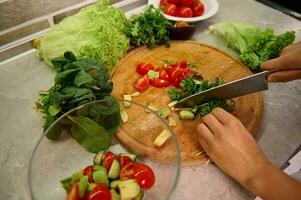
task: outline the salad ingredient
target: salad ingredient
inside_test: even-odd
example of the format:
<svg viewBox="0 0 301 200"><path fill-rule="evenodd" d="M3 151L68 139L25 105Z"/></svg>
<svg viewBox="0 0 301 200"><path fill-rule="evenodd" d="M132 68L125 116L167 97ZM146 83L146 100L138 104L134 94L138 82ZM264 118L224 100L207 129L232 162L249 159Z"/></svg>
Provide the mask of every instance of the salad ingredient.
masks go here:
<svg viewBox="0 0 301 200"><path fill-rule="evenodd" d="M130 157L126 156L119 156L119 160L121 167L122 167L133 161Z"/></svg>
<svg viewBox="0 0 301 200"><path fill-rule="evenodd" d="M160 117L164 118L163 119L167 118L170 114L170 109L166 107L159 109L158 113Z"/></svg>
<svg viewBox="0 0 301 200"><path fill-rule="evenodd" d="M80 180L78 184L79 188L79 194L80 198L83 198L88 187L88 176L83 176Z"/></svg>
<svg viewBox="0 0 301 200"><path fill-rule="evenodd" d="M126 123L128 120L128 116L126 112L127 111L122 111L120 114L121 118L123 123Z"/></svg>
<svg viewBox="0 0 301 200"><path fill-rule="evenodd" d="M179 10L179 15L180 17L189 18L193 16L193 12L191 8L189 7L181 7Z"/></svg>
<svg viewBox="0 0 301 200"><path fill-rule="evenodd" d="M140 96L140 92L135 92L130 95L133 97L135 97Z"/></svg>
<svg viewBox="0 0 301 200"><path fill-rule="evenodd" d="M120 193L121 199L132 199L139 195L140 191L140 188L136 181L133 179L127 179L129 180L124 180L119 182L118 186Z"/></svg>
<svg viewBox="0 0 301 200"><path fill-rule="evenodd" d="M88 179L90 183L93 182L93 166L89 166L85 168L84 171L84 176L88 176Z"/></svg>
<svg viewBox="0 0 301 200"><path fill-rule="evenodd" d="M288 45L294 42L295 38L295 31L288 31L277 36L272 29L262 29L256 25L250 24L231 21L226 22L219 23L210 27L211 33L221 38L226 42L228 46L234 50L238 51L240 54L240 60L252 70L256 71L260 70L260 64L265 61L269 59L275 58L279 56L282 49Z"/></svg>
<svg viewBox="0 0 301 200"><path fill-rule="evenodd" d="M122 10L113 7L109 7L109 0L102 0L95 4L82 9L75 15L67 17L58 24L52 27L47 34L41 38L38 47L40 57L49 65L53 67L52 59L62 56L65 51L72 51L78 58L93 58L103 62L110 72L119 60L127 51L129 46L129 40L124 33L124 29L127 23L127 20Z"/></svg>
<svg viewBox="0 0 301 200"><path fill-rule="evenodd" d="M118 158L117 157L113 152L110 151L106 151L108 152L105 152L103 159L102 164L107 170L111 170L110 169L114 160Z"/></svg>
<svg viewBox="0 0 301 200"><path fill-rule="evenodd" d="M70 192L68 193L67 200L80 200L79 191L78 184L74 184Z"/></svg>
<svg viewBox="0 0 301 200"><path fill-rule="evenodd" d="M153 143L154 145L159 147L163 145L172 135L171 135L170 131L169 131L165 129L156 137L156 138Z"/></svg>
<svg viewBox="0 0 301 200"><path fill-rule="evenodd" d="M93 159L93 164L96 165L101 165L101 162L103 158L105 152L104 151L100 151L96 154L95 155Z"/></svg>
<svg viewBox="0 0 301 200"><path fill-rule="evenodd" d="M169 4L165 6L164 9L164 13L171 16L178 16L179 11L176 5L174 4Z"/></svg>
<svg viewBox="0 0 301 200"><path fill-rule="evenodd" d="M176 122L174 118L170 117L168 117L168 122L169 126L174 127L176 126Z"/></svg>
<svg viewBox="0 0 301 200"><path fill-rule="evenodd" d="M159 72L151 70L150 69L147 73L148 77L151 79L155 79L159 78L160 74Z"/></svg>
<svg viewBox="0 0 301 200"><path fill-rule="evenodd" d="M192 8L193 12L193 16L195 17L203 15L205 10L205 7L203 3L200 2L198 3Z"/></svg>
<svg viewBox="0 0 301 200"><path fill-rule="evenodd" d="M170 4L177 4L181 1L179 0L168 0L166 1Z"/></svg>
<svg viewBox="0 0 301 200"><path fill-rule="evenodd" d="M119 194L117 193L115 189L110 189L111 194L112 198L112 200L121 200L121 198Z"/></svg>
<svg viewBox="0 0 301 200"><path fill-rule="evenodd" d="M143 76L143 75L147 74L149 70L153 70L154 68L152 64L148 63L139 63L136 68L136 72L139 74Z"/></svg>
<svg viewBox="0 0 301 200"><path fill-rule="evenodd" d="M119 160L114 159L111 166L109 171L108 173L108 177L112 179L116 179L119 175L120 171L120 165L118 161Z"/></svg>
<svg viewBox="0 0 301 200"><path fill-rule="evenodd" d="M120 181L121 180L113 180L112 182L111 180L110 187L110 188L115 189L117 188Z"/></svg>
<svg viewBox="0 0 301 200"><path fill-rule="evenodd" d="M132 96L130 95L123 95L125 101L124 104L125 107L128 108L131 106L131 102L129 102L127 101L132 101Z"/></svg>
<svg viewBox="0 0 301 200"><path fill-rule="evenodd" d="M137 159L137 155L130 153L121 153L120 152L119 157L128 157L133 161L135 161Z"/></svg>
<svg viewBox="0 0 301 200"><path fill-rule="evenodd" d="M169 87L171 85L169 81L159 78L155 79L150 79L150 85L151 85L157 88L162 88Z"/></svg>
<svg viewBox="0 0 301 200"><path fill-rule="evenodd" d="M130 162L132 163L129 163L122 168L120 172L120 178L121 180L128 179L135 179L142 189L148 189L152 187L155 181L155 177L153 172L151 168L148 166L144 164L135 162Z"/></svg>
<svg viewBox="0 0 301 200"><path fill-rule="evenodd" d="M93 177L93 181L89 183L93 183L93 182L97 184L103 184L107 186L109 185L109 177L108 177L106 168L105 168L101 166L97 166L100 168L94 168Z"/></svg>
<svg viewBox="0 0 301 200"><path fill-rule="evenodd" d="M192 7L194 5L195 1L196 0L180 0L180 4L183 6L188 7Z"/></svg>
<svg viewBox="0 0 301 200"><path fill-rule="evenodd" d="M97 184L88 196L88 200L111 200L112 198L110 190L104 185L100 184Z"/></svg>
<svg viewBox="0 0 301 200"><path fill-rule="evenodd" d="M179 101L175 100L171 102L167 105L167 106L172 109L178 102Z"/></svg>
<svg viewBox="0 0 301 200"><path fill-rule="evenodd" d="M151 5L145 12L137 15L132 16L129 21L125 28L125 33L130 39L130 43L134 46L139 47L145 45L152 48L159 44L164 44L169 46L170 42L170 30L172 27L172 23L167 20L160 12L160 11L156 9Z"/></svg>
<svg viewBox="0 0 301 200"><path fill-rule="evenodd" d="M185 120L193 120L195 118L195 114L191 111L187 110L181 110L179 114L180 118L180 119Z"/></svg>
<svg viewBox="0 0 301 200"><path fill-rule="evenodd" d="M179 89L173 88L169 90L168 89L168 94L171 99L171 100L175 100L179 101L184 98L190 96L199 92L204 91L217 86L221 85L224 81L220 78L215 78L215 82L211 83L207 80L195 80L195 78L199 79L202 77L199 77L194 74L194 75L190 76L184 80L180 82L180 87ZM231 99L229 100L212 100L204 103L200 105L196 106L197 111L194 113L199 112L201 117L202 117L211 112L214 108L219 107L223 108L229 112L231 112L235 105L235 102Z"/></svg>
<svg viewBox="0 0 301 200"><path fill-rule="evenodd" d="M138 91L142 92L146 90L149 86L149 79L147 75L144 75L144 76L138 79L134 86Z"/></svg>

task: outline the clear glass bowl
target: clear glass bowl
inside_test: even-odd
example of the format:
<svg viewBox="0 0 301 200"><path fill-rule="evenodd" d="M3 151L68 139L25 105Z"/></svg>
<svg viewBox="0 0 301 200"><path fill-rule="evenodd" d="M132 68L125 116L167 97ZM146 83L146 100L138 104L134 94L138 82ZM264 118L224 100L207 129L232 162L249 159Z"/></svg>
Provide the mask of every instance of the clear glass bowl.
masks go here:
<svg viewBox="0 0 301 200"><path fill-rule="evenodd" d="M143 105L133 102L122 100L117 100L119 106L121 111L126 111L129 120L125 123L120 120L120 125L112 139L109 150L117 154L127 151L138 155L138 162L145 163L153 169L155 176L155 185L150 189L144 191L144 199L149 199L153 200L160 199L170 199L177 186L180 170L180 155L179 146L172 130L165 121L159 115ZM68 116L91 115L90 109L94 106L106 106L113 101L108 99L91 102L71 110L63 115L52 124L46 131L37 144L31 157L29 171L29 186L32 199L39 200L65 200L67 195L59 181L70 176L75 172L89 165L93 165L93 158L95 154L89 152L73 139L69 133L68 128L64 129L63 133L59 140L53 141L48 139L45 135L55 131L60 124L68 124ZM165 129L169 131L173 134L162 146L156 147L153 142L160 132ZM106 120L102 113L95 113L101 118ZM132 104L128 109L124 107L125 103ZM105 126L111 123L106 121Z"/></svg>

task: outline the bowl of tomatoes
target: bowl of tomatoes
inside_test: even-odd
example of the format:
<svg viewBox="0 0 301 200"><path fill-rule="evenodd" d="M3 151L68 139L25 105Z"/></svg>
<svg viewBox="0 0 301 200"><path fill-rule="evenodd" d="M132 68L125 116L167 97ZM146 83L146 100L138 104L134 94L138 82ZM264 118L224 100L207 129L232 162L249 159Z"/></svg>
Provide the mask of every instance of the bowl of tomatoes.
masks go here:
<svg viewBox="0 0 301 200"><path fill-rule="evenodd" d="M111 97L81 105L63 114L48 127L34 149L30 162L28 179L30 192L32 199L39 200L107 200L130 199L134 200L151 199L170 199L176 188L178 182L180 170L180 152L176 137L167 122L149 106L135 103L135 99L140 93L128 94L133 100L117 100ZM59 132L60 136L53 140L48 139Z"/></svg>
<svg viewBox="0 0 301 200"><path fill-rule="evenodd" d="M162 7L162 12L167 19L174 21L196 22L207 19L217 13L217 12L219 8L218 1L216 0L149 0L149 5L152 5L151 4L156 8Z"/></svg>

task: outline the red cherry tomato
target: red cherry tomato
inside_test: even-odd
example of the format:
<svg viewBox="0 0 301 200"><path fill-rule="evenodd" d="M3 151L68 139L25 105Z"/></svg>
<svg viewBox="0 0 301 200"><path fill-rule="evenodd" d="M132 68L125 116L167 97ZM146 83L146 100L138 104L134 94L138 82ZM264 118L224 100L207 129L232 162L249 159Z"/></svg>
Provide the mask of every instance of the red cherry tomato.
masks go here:
<svg viewBox="0 0 301 200"><path fill-rule="evenodd" d="M110 190L106 186L101 184L97 184L91 192L90 192L88 200L111 200L112 198Z"/></svg>
<svg viewBox="0 0 301 200"><path fill-rule="evenodd" d="M205 10L204 4L200 2L194 6L192 10L193 10L193 16L199 16L203 15L203 14Z"/></svg>
<svg viewBox="0 0 301 200"><path fill-rule="evenodd" d="M171 81L175 80L176 78L184 76L184 70L180 68L176 68L178 69L175 69L172 73L170 77Z"/></svg>
<svg viewBox="0 0 301 200"><path fill-rule="evenodd" d="M121 180L123 179L134 178L143 190L144 189L148 189L152 187L155 181L155 177L153 172L151 168L148 166L144 164L140 163L136 163L132 162L123 167L120 172L120 176Z"/></svg>
<svg viewBox="0 0 301 200"><path fill-rule="evenodd" d="M172 68L176 68L180 65L178 63L174 63L168 66L171 66Z"/></svg>
<svg viewBox="0 0 301 200"><path fill-rule="evenodd" d="M163 6L167 6L168 5L168 1L166 0L160 0L160 5Z"/></svg>
<svg viewBox="0 0 301 200"><path fill-rule="evenodd" d="M168 3L178 5L180 2L180 0L167 0Z"/></svg>
<svg viewBox="0 0 301 200"><path fill-rule="evenodd" d="M126 156L120 156L119 158L119 162L121 166L122 167L126 165L131 162L132 162L132 159L130 157Z"/></svg>
<svg viewBox="0 0 301 200"><path fill-rule="evenodd" d="M169 81L169 76L165 69L161 68L158 68L155 70L159 72L159 78Z"/></svg>
<svg viewBox="0 0 301 200"><path fill-rule="evenodd" d="M141 92L145 91L149 86L149 79L147 75L144 76L138 79L134 86L135 88Z"/></svg>
<svg viewBox="0 0 301 200"><path fill-rule="evenodd" d="M71 191L69 192L67 196L67 200L80 200L79 189L78 185L76 182L72 187Z"/></svg>
<svg viewBox="0 0 301 200"><path fill-rule="evenodd" d="M179 63L179 67L182 68L187 68L187 61L182 61Z"/></svg>
<svg viewBox="0 0 301 200"><path fill-rule="evenodd" d="M93 166L91 165L92 166L87 166L84 170L84 175L89 177L88 178L88 179L91 184L93 181Z"/></svg>
<svg viewBox="0 0 301 200"><path fill-rule="evenodd" d="M102 164L107 170L110 170L112 164L114 159L118 158L117 157L115 154L110 151L106 151L108 152L105 152L104 157Z"/></svg>
<svg viewBox="0 0 301 200"><path fill-rule="evenodd" d="M179 10L179 16L185 18L189 18L193 16L193 12L191 8L189 7L181 7Z"/></svg>
<svg viewBox="0 0 301 200"><path fill-rule="evenodd" d="M168 15L173 16L178 16L178 11L179 13L177 6L173 4L167 4L169 5L165 6L163 12Z"/></svg>
<svg viewBox="0 0 301 200"><path fill-rule="evenodd" d="M139 74L143 76L143 75L147 74L149 70L153 70L154 68L152 64L148 63L139 63L136 68L136 72Z"/></svg>
<svg viewBox="0 0 301 200"><path fill-rule="evenodd" d="M194 5L195 1L196 0L180 0L180 2L181 6L188 7L192 7Z"/></svg>
<svg viewBox="0 0 301 200"><path fill-rule="evenodd" d="M181 81L187 78L185 77L187 76L181 75L183 76L180 76L176 78L172 81L173 86L175 86L177 88L181 87L180 86Z"/></svg>
<svg viewBox="0 0 301 200"><path fill-rule="evenodd" d="M155 87L159 88L163 88L167 87L171 85L169 81L159 78L155 79L150 79L150 84Z"/></svg>
<svg viewBox="0 0 301 200"><path fill-rule="evenodd" d="M197 73L197 72L191 69L187 68L185 69L184 70L184 75L187 77L193 75L193 74Z"/></svg>

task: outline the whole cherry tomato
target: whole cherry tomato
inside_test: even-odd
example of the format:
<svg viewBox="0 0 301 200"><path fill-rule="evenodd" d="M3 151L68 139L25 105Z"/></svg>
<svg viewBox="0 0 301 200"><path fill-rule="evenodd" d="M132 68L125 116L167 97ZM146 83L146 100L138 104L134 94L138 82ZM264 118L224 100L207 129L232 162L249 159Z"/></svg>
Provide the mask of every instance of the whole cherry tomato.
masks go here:
<svg viewBox="0 0 301 200"><path fill-rule="evenodd" d="M193 12L191 8L189 7L181 7L179 10L179 16L185 18L189 18L193 16Z"/></svg>
<svg viewBox="0 0 301 200"><path fill-rule="evenodd" d="M165 6L163 12L168 15L173 16L178 16L179 11L178 10L177 6L173 4L167 4L169 5Z"/></svg>
<svg viewBox="0 0 301 200"><path fill-rule="evenodd" d="M194 5L195 1L196 0L180 0L180 2L181 6L188 7L192 7Z"/></svg>
<svg viewBox="0 0 301 200"><path fill-rule="evenodd" d="M205 11L205 7L203 3L200 2L197 4L192 8L193 12L193 16L199 16L203 15L204 11Z"/></svg>
<svg viewBox="0 0 301 200"><path fill-rule="evenodd" d="M168 0L160 0L160 5L163 6L167 6L168 4Z"/></svg>

